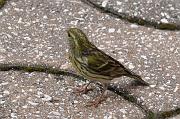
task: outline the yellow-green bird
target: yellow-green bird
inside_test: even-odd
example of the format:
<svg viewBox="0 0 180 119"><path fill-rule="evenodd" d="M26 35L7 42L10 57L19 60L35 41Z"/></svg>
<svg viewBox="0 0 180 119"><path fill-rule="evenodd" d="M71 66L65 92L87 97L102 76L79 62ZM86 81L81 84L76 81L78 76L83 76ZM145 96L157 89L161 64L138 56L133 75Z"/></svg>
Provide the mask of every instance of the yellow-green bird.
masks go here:
<svg viewBox="0 0 180 119"><path fill-rule="evenodd" d="M6 0L0 0L0 8L5 4Z"/></svg>
<svg viewBox="0 0 180 119"><path fill-rule="evenodd" d="M90 80L90 83L88 84L83 88L78 91L81 92L87 92L87 88L91 82L92 81L96 81L100 82L103 86L103 90L102 94L90 105L94 105L96 107L102 100L105 94L105 92L107 89L108 84L115 78L123 76L127 76L132 78L137 79L137 81L146 86L150 85L147 83L138 75L126 68L119 62L110 56L106 54L102 51L98 49L95 45L90 42L87 37L83 31L77 28L71 28L67 31L68 35L68 39L70 48L69 57L70 60L73 66L77 71L80 74L85 78Z"/></svg>

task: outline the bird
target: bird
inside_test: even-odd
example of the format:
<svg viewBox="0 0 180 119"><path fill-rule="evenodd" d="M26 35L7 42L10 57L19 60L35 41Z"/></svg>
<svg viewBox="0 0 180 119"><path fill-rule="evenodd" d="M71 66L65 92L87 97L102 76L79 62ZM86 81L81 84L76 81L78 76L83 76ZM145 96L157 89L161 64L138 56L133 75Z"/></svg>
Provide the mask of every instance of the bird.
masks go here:
<svg viewBox="0 0 180 119"><path fill-rule="evenodd" d="M72 65L76 71L86 79L90 80L90 82L86 85L77 90L79 91L78 92L86 93L88 91L88 87L92 82L96 81L102 84L103 87L102 94L89 104L92 106L97 107L104 99L109 83L115 78L125 76L136 79L138 83L139 82L145 86L149 86L149 84L142 79L141 76L138 75L121 64L121 63L105 53L101 50L96 47L93 43L89 41L87 36L86 35L81 29L77 28L69 28L67 31L69 46L69 59Z"/></svg>

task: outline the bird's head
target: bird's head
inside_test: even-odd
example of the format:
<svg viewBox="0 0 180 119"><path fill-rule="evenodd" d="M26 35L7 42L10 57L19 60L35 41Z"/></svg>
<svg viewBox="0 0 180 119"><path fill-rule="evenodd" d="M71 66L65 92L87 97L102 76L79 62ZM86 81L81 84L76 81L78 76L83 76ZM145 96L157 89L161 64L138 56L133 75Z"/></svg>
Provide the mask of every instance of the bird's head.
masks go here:
<svg viewBox="0 0 180 119"><path fill-rule="evenodd" d="M91 44L88 40L87 36L86 36L84 32L83 34L83 31L77 28L71 28L67 30L69 43L70 43L70 48L77 49L81 49L81 50L85 48L87 48L91 46Z"/></svg>

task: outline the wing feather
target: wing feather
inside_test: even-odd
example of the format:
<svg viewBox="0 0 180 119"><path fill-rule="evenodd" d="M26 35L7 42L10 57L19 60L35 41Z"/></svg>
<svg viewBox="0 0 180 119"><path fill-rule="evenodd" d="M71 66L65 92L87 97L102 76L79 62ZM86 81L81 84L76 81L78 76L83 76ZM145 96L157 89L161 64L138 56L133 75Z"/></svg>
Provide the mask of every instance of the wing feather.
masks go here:
<svg viewBox="0 0 180 119"><path fill-rule="evenodd" d="M90 71L96 74L99 75L109 76L113 78L118 77L123 75L124 72L125 74L125 67L113 58L105 54L104 52L97 49L93 49L89 50L88 48L88 51L84 51L82 54L82 59L81 63L86 67L88 67L89 70L92 70Z"/></svg>

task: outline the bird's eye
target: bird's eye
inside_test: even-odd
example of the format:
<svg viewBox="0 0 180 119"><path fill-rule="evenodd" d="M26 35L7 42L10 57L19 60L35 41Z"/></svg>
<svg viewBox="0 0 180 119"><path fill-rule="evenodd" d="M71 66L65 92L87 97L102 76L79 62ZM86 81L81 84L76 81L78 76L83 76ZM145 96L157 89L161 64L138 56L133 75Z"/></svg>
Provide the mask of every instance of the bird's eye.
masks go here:
<svg viewBox="0 0 180 119"><path fill-rule="evenodd" d="M71 37L70 33L68 33L68 37Z"/></svg>

